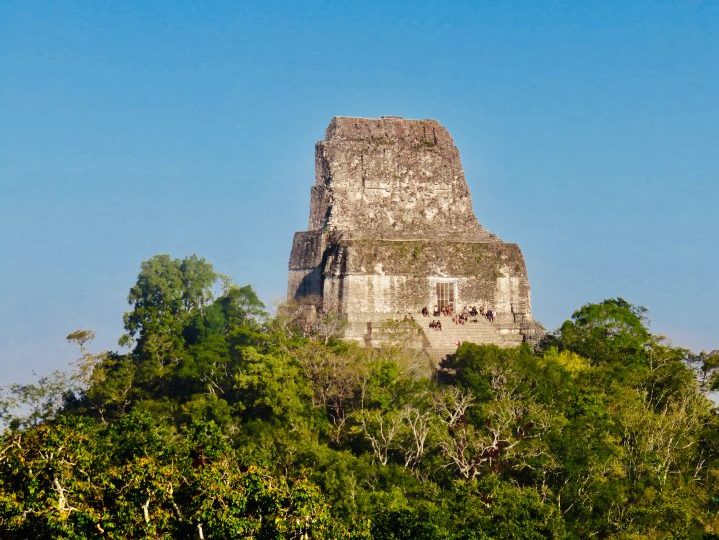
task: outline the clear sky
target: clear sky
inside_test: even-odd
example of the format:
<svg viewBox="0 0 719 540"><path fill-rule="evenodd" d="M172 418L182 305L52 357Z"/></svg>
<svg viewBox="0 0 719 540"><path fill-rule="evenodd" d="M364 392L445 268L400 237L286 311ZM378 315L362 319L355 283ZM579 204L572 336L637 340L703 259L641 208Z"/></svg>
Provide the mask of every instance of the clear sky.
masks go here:
<svg viewBox="0 0 719 540"><path fill-rule="evenodd" d="M551 330L584 303L618 295L649 308L653 331L668 335L675 344L698 349L718 349L719 185L719 2L458 2L44 2L0 1L0 385L64 366L76 353L63 337L76 328L96 329L95 349L116 347L128 291L143 260L158 253L202 255L239 284L251 283L269 305L283 296L292 234L306 228L313 171L313 147L333 115L436 118L450 130L460 150L479 221L503 239L521 244L527 260L536 317Z"/></svg>

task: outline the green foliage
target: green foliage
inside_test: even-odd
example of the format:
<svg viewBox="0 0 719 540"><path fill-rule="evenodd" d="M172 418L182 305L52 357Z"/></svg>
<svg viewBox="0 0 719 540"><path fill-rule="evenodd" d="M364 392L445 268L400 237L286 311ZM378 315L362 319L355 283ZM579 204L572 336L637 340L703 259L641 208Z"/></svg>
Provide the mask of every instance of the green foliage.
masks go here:
<svg viewBox="0 0 719 540"><path fill-rule="evenodd" d="M250 346L242 349L239 371L235 376L234 389L240 397L238 403L239 409L247 419L285 422L289 423L300 418L306 410L311 390L302 375L298 365L290 359L281 355L263 355Z"/></svg>
<svg viewBox="0 0 719 540"><path fill-rule="evenodd" d="M510 349L464 343L450 361L442 383L417 376L410 342L415 326L398 322L384 328L390 345L376 351L334 340L342 322L329 317L304 337L282 319L269 319L252 288L231 286L202 259L159 256L145 262L130 295L131 310L125 317L127 353L90 354L86 349L94 333L78 329L66 338L81 347L78 371L7 388L0 403L5 430L0 441L0 536L19 538L352 538L356 539L649 538L710 538L719 534L719 413L704 394L717 386L719 367L716 352L695 354L670 346L648 331L644 311L619 298L581 307L537 352L526 346ZM225 285L217 299L211 293L221 280Z"/></svg>
<svg viewBox="0 0 719 540"><path fill-rule="evenodd" d="M37 383L21 384L12 384L4 390L3 394L0 398L0 423L15 429L37 425L53 418L66 400L74 397L75 392L79 390L78 378L75 374L69 375L60 371L55 371L51 375L40 378Z"/></svg>
<svg viewBox="0 0 719 540"><path fill-rule="evenodd" d="M646 347L650 342L651 336L645 325L646 308L633 306L621 298L606 300L598 304L587 304L572 314L572 321L566 321L561 327L559 333L561 346L589 359L596 364L612 362L628 362L641 361Z"/></svg>
<svg viewBox="0 0 719 540"><path fill-rule="evenodd" d="M696 355L691 355L690 360L693 364L697 365L700 372L700 382L703 389L711 391L719 391L719 349L711 352L702 352Z"/></svg>
<svg viewBox="0 0 719 540"><path fill-rule="evenodd" d="M566 350L560 352L555 348L551 348L543 355L543 360L548 363L554 364L569 372L572 376L576 376L590 368L590 364L587 359L573 352Z"/></svg>
<svg viewBox="0 0 719 540"><path fill-rule="evenodd" d="M426 514L409 508L404 508L400 510L390 510L380 509L374 517L372 522L371 533L373 538L380 538L390 540L431 540L439 537L439 533L438 529L432 522L432 516Z"/></svg>
<svg viewBox="0 0 719 540"><path fill-rule="evenodd" d="M171 340L177 338L188 314L194 311L202 311L212 296L211 288L219 278L210 264L195 256L188 257L182 260L172 258L167 255L158 255L142 263L141 270L136 283L131 289L127 300L134 308L123 316L127 333L123 338L123 344L129 344L135 339L138 343L138 347L146 346L145 342L155 336L165 336Z"/></svg>
<svg viewBox="0 0 719 540"><path fill-rule="evenodd" d="M329 508L318 488L305 479L291 480L256 467L238 468L233 450L223 435L210 423L183 436L144 415L131 413L112 425L98 424L86 418L77 417L54 424L45 424L29 432L6 434L0 468L3 481L0 493L0 530L18 537L76 538L103 535L111 538L194 537L202 530L205 538L251 537L256 538L299 537L308 533L314 538L334 538L335 533L343 533L330 520Z"/></svg>
<svg viewBox="0 0 719 540"><path fill-rule="evenodd" d="M460 531L450 537L456 540L513 539L527 539L562 538L573 537L566 531L564 519L556 505L538 490L501 482L497 477L491 476L481 481L469 482L456 491L454 504L460 505L452 509L462 524Z"/></svg>

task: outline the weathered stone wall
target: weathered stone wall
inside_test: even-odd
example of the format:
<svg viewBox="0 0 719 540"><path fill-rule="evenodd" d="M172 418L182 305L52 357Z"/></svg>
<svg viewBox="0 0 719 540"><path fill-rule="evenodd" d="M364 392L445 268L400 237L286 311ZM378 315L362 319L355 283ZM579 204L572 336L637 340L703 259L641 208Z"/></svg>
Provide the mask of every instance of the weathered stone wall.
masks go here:
<svg viewBox="0 0 719 540"><path fill-rule="evenodd" d="M417 313L425 306L433 307L437 302L434 284L437 279L453 278L457 280L459 306L470 305L490 307L498 312L501 321L518 322L532 319L529 301L529 288L524 261L517 245L498 242L452 242L432 240L401 241L381 239L337 240L332 257L327 259L324 273L333 284L331 291L342 291L342 297L325 288L325 295L334 294L332 308L344 313Z"/></svg>
<svg viewBox="0 0 719 540"><path fill-rule="evenodd" d="M368 119L337 117L331 121L324 140L316 144L316 177L311 197L310 230L327 229L343 231L354 236L406 238L440 237L481 239L487 236L472 212L471 199L457 150L447 130L434 120L409 121L397 118Z"/></svg>

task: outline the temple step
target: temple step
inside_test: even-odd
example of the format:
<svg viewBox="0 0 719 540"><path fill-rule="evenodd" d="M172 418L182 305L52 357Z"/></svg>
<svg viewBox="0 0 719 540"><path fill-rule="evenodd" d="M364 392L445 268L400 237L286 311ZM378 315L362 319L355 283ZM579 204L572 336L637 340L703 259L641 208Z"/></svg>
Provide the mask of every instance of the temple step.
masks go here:
<svg viewBox="0 0 719 540"><path fill-rule="evenodd" d="M441 316L439 317L422 317L414 319L420 324L429 344L427 351L434 359L438 361L455 352L459 345L465 342L470 342L480 344L491 344L506 347L516 346L522 343L523 337L512 324L490 322L478 316L477 322L468 321L463 325L455 324L450 316ZM429 322L439 320L442 325L442 330L437 330L429 327Z"/></svg>

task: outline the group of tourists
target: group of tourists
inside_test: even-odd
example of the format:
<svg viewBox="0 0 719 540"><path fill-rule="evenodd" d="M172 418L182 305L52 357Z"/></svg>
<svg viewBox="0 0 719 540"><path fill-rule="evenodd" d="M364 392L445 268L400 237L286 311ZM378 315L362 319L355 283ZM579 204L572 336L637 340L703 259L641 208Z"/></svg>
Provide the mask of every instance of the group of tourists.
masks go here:
<svg viewBox="0 0 719 540"><path fill-rule="evenodd" d="M432 312L432 317L438 317L442 315L447 316L452 316L454 312L453 306L448 304L440 308L437 306L435 306ZM421 314L426 317L430 316L429 308L426 306L421 310Z"/></svg>
<svg viewBox="0 0 719 540"><path fill-rule="evenodd" d="M472 317L483 316L488 322L495 322L496 318L496 311L491 308L486 308L482 306L478 309L474 306L464 306L462 313L455 313L452 305L448 304L440 308L435 305L431 315L434 317L438 317L442 315L452 317L452 322L459 325L464 325ZM437 330L441 330L441 321L433 319L429 324L429 327ZM430 317L430 311L428 306L424 306L421 311L422 316L426 317ZM471 322L479 322L476 318Z"/></svg>
<svg viewBox="0 0 719 540"><path fill-rule="evenodd" d="M429 324L429 328L440 331L442 330L442 325L440 320L432 320Z"/></svg>
<svg viewBox="0 0 719 540"><path fill-rule="evenodd" d="M464 306L463 315L467 315L475 317L480 315L486 319L490 322L494 322L496 319L496 311L491 308L486 308L482 306L477 310L476 306L472 306L468 307Z"/></svg>
<svg viewBox="0 0 719 540"><path fill-rule="evenodd" d="M452 322L455 324L460 325L464 325L467 321L469 318L469 314L468 312L464 312L460 314L456 314L452 316ZM477 322L475 318L474 322Z"/></svg>

